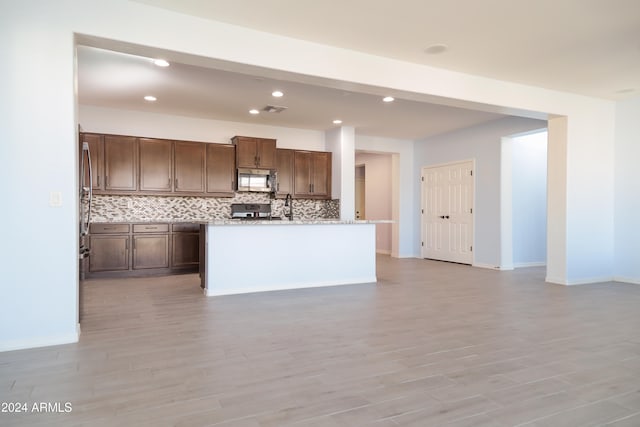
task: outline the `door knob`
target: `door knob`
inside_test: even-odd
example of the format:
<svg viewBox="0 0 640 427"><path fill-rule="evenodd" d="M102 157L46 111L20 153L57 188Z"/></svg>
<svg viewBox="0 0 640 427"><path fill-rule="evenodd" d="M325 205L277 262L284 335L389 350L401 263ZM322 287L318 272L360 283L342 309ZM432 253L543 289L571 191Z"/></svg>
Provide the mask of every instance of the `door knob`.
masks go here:
<svg viewBox="0 0 640 427"><path fill-rule="evenodd" d="M444 219L446 217L444 216L440 216L441 219Z"/></svg>
<svg viewBox="0 0 640 427"><path fill-rule="evenodd" d="M449 215L446 215L445 218L448 219L449 219Z"/></svg>

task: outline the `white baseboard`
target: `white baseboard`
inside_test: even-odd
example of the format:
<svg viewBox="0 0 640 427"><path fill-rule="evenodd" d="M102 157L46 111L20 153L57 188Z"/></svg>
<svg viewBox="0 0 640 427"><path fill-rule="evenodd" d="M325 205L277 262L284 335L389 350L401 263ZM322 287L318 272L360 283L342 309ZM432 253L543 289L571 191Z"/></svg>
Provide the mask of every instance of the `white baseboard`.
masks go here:
<svg viewBox="0 0 640 427"><path fill-rule="evenodd" d="M474 267L482 268L486 269L497 270L501 270L501 268L502 267L489 264L475 262L471 265Z"/></svg>
<svg viewBox="0 0 640 427"><path fill-rule="evenodd" d="M619 282L632 284L636 284L640 285L640 278L635 278L620 276L614 276L613 281Z"/></svg>
<svg viewBox="0 0 640 427"><path fill-rule="evenodd" d="M390 255L391 253L391 251L389 250L378 250L377 248L376 252L377 254Z"/></svg>
<svg viewBox="0 0 640 427"><path fill-rule="evenodd" d="M32 339L16 340L14 341L0 342L0 352L18 350L58 345L74 343L78 342L79 338L79 330L75 333L50 337L40 337Z"/></svg>
<svg viewBox="0 0 640 427"><path fill-rule="evenodd" d="M514 268L518 268L537 267L541 267L546 266L546 262L542 261L544 262L528 262L518 263L514 263Z"/></svg>
<svg viewBox="0 0 640 427"><path fill-rule="evenodd" d="M377 276L344 281L326 282L321 282L298 284L279 285L267 288L246 288L234 290L228 290L224 289L220 290L204 288L204 294L207 296L218 296L250 293L300 289L322 287L360 284L369 283L377 283Z"/></svg>
<svg viewBox="0 0 640 427"><path fill-rule="evenodd" d="M546 282L556 284L565 285L567 286L593 284L596 283L610 282L614 280L614 278L610 276L596 277L580 279L570 280L563 279L559 278L555 278L547 276L545 279Z"/></svg>

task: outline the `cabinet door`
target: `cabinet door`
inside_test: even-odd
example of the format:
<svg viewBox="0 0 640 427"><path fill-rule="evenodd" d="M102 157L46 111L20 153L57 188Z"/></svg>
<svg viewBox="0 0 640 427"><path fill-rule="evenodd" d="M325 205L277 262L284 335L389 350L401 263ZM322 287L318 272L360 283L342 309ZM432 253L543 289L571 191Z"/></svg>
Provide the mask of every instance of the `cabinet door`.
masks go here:
<svg viewBox="0 0 640 427"><path fill-rule="evenodd" d="M285 197L288 193L293 195L294 191L294 187L293 180L294 176L293 172L294 168L294 150L284 149L277 149L276 152L277 186L277 196Z"/></svg>
<svg viewBox="0 0 640 427"><path fill-rule="evenodd" d="M236 136L232 140L236 148L236 163L238 168L253 168L257 167L258 146L258 139L249 137L241 137Z"/></svg>
<svg viewBox="0 0 640 427"><path fill-rule="evenodd" d="M169 268L169 234L163 235L133 235L133 269Z"/></svg>
<svg viewBox="0 0 640 427"><path fill-rule="evenodd" d="M89 268L90 272L127 270L129 270L129 235L101 235L90 237L90 246L91 248L89 260Z"/></svg>
<svg viewBox="0 0 640 427"><path fill-rule="evenodd" d="M331 179L331 153L325 152L313 152L312 179L312 190L313 196L321 198L324 197L330 197L331 189L330 185Z"/></svg>
<svg viewBox="0 0 640 427"><path fill-rule="evenodd" d="M205 143L176 141L174 144L174 192L197 194L196 193L205 193L205 181L204 177L205 171Z"/></svg>
<svg viewBox="0 0 640 427"><path fill-rule="evenodd" d="M294 156L294 191L296 196L301 197L306 197L311 195L311 177L312 153L304 151L295 151Z"/></svg>
<svg viewBox="0 0 640 427"><path fill-rule="evenodd" d="M116 136L105 135L104 140L105 172L105 191L135 191L137 188L137 149L136 138L132 137Z"/></svg>
<svg viewBox="0 0 640 427"><path fill-rule="evenodd" d="M274 169L276 166L276 139L259 139L257 145L258 150L257 155L257 164L259 168L266 169Z"/></svg>
<svg viewBox="0 0 640 427"><path fill-rule="evenodd" d="M87 142L89 146L91 161L92 175L93 191L100 191L104 189L104 153L103 136L99 134L80 133L80 150L82 150L82 143ZM88 182L89 176L89 171L87 166L85 166L85 172L86 178L84 182Z"/></svg>
<svg viewBox="0 0 640 427"><path fill-rule="evenodd" d="M167 140L139 138L139 157L140 191L149 191L170 192L172 188L172 142Z"/></svg>
<svg viewBox="0 0 640 427"><path fill-rule="evenodd" d="M206 192L233 195L235 188L235 177L236 173L235 164L235 146L226 144L207 144L206 173Z"/></svg>
<svg viewBox="0 0 640 427"><path fill-rule="evenodd" d="M171 261L171 265L172 269L194 268L198 266L199 260L199 233L195 232L196 233L173 233L173 243Z"/></svg>

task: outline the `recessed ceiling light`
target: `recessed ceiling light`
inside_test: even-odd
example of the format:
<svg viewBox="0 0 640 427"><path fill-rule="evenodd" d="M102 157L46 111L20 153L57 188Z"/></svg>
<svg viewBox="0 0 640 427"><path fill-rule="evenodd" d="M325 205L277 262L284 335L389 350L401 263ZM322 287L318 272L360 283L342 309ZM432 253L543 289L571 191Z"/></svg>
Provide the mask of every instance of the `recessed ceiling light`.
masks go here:
<svg viewBox="0 0 640 427"><path fill-rule="evenodd" d="M383 102L390 103L388 102L393 102L395 99L394 98L390 96L387 96L383 98Z"/></svg>
<svg viewBox="0 0 640 427"><path fill-rule="evenodd" d="M155 65L161 67L167 67L170 65L169 62L163 59L155 59L154 62Z"/></svg>
<svg viewBox="0 0 640 427"><path fill-rule="evenodd" d="M333 124L342 124L342 120L338 119L334 120L333 119Z"/></svg>
<svg viewBox="0 0 640 427"><path fill-rule="evenodd" d="M447 51L449 47L445 44L434 44L429 46L423 51L427 54L429 54L434 55L443 53Z"/></svg>
<svg viewBox="0 0 640 427"><path fill-rule="evenodd" d="M249 109L249 113L253 115L257 115L259 114L259 110L255 109L251 109L250 111Z"/></svg>
<svg viewBox="0 0 640 427"><path fill-rule="evenodd" d="M281 91L277 90L273 92L272 91L272 96L275 97L281 97L285 94Z"/></svg>
<svg viewBox="0 0 640 427"><path fill-rule="evenodd" d="M144 100L151 102L153 102L157 100L157 98L156 97L151 95L146 95L148 96L144 96Z"/></svg>

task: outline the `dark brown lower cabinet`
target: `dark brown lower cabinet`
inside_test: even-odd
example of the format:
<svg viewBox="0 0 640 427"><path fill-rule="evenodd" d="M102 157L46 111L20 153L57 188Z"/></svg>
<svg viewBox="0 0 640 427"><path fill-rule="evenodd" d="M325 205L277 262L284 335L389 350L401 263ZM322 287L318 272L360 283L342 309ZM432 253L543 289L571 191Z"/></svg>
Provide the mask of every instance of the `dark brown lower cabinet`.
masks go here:
<svg viewBox="0 0 640 427"><path fill-rule="evenodd" d="M197 272L199 268L199 224L185 223L168 224L164 223L139 223L135 224L109 223L91 224L90 231L90 242L91 250L89 258L89 271L86 278L111 277L125 277L175 274Z"/></svg>
<svg viewBox="0 0 640 427"><path fill-rule="evenodd" d="M169 268L169 237L166 233L165 235L133 235L133 270L146 269Z"/></svg>
<svg viewBox="0 0 640 427"><path fill-rule="evenodd" d="M108 271L118 271L129 270L129 235L96 235L91 237L90 241L91 247L91 251L89 261L89 273Z"/></svg>
<svg viewBox="0 0 640 427"><path fill-rule="evenodd" d="M89 274L110 271L122 272L130 269L130 224L112 223L114 224L99 223L101 224L91 224L89 242L90 246L89 269Z"/></svg>
<svg viewBox="0 0 640 427"><path fill-rule="evenodd" d="M190 269L197 270L199 263L199 224L172 224L172 240L171 263L171 268L176 270L181 269Z"/></svg>

